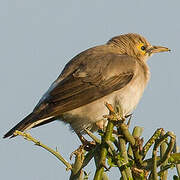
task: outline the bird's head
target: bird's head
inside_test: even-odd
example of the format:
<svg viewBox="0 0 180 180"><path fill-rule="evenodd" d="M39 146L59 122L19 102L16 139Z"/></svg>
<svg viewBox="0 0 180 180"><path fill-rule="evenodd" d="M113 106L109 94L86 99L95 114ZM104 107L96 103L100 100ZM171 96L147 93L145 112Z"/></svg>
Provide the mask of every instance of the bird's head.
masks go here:
<svg viewBox="0 0 180 180"><path fill-rule="evenodd" d="M160 46L154 46L149 43L144 37L138 34L130 33L122 35L118 36L117 36L109 40L107 44L110 44L114 46L118 47L121 54L126 54L130 56L132 56L140 60L146 61L152 54L161 52L170 51L170 49L166 47Z"/></svg>

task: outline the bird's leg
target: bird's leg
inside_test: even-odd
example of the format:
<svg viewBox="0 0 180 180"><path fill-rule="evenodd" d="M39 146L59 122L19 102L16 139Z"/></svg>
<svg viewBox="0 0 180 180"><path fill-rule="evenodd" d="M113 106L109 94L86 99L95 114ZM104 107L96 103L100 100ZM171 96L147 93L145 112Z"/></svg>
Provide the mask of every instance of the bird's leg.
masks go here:
<svg viewBox="0 0 180 180"><path fill-rule="evenodd" d="M86 144L88 141L80 134L82 133L75 133L77 134L79 138L82 143L82 144Z"/></svg>
<svg viewBox="0 0 180 180"><path fill-rule="evenodd" d="M128 128L130 125L131 120L132 116L132 112L131 114L125 116L125 118L129 118L127 124Z"/></svg>
<svg viewBox="0 0 180 180"><path fill-rule="evenodd" d="M77 134L79 138L82 143L83 146L86 151L89 151L95 147L96 143L93 141L89 141L84 138L80 132L77 132L79 133L75 133Z"/></svg>
<svg viewBox="0 0 180 180"><path fill-rule="evenodd" d="M133 114L132 113L127 115L126 114L125 118L130 118L131 119Z"/></svg>
<svg viewBox="0 0 180 180"><path fill-rule="evenodd" d="M107 122L103 119L99 121L98 121L95 123L98 129L103 131L104 130L106 125L107 125Z"/></svg>

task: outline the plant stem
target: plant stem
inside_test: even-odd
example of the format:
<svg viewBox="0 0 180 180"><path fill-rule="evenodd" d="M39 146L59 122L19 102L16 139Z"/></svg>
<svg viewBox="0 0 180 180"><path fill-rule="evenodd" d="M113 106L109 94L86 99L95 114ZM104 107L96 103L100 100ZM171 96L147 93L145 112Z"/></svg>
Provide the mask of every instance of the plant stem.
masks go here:
<svg viewBox="0 0 180 180"><path fill-rule="evenodd" d="M119 148L121 155L123 159L124 164L128 164L129 160L128 162L128 157L126 149L126 142L123 138L119 138ZM121 170L121 172L123 179L128 179L132 178L132 174L130 168L128 167L124 168L126 169Z"/></svg>
<svg viewBox="0 0 180 180"><path fill-rule="evenodd" d="M98 167L97 167L95 175L94 180L102 180L102 173L103 175L106 159L106 158L108 150L107 151L108 147L106 143L106 141L109 141L111 139L114 125L112 121L110 120L108 120L108 123L105 134L103 137L102 135L101 146L100 159Z"/></svg>
<svg viewBox="0 0 180 180"><path fill-rule="evenodd" d="M124 137L119 136L118 138L119 142L119 150L123 159L124 163L124 164L128 164L129 163L128 158L128 156L126 148L126 143L125 139L133 145L135 144L135 140L128 130L128 126L125 124L123 123L122 122L118 128L118 134L122 134L123 136ZM123 170L121 170L121 173L124 179L126 178L127 179L132 179L132 173L130 167L127 167ZM127 175L126 176L126 177L123 176ZM124 173L125 171L125 175Z"/></svg>
<svg viewBox="0 0 180 180"><path fill-rule="evenodd" d="M66 166L66 170L72 169L72 168L71 164L66 161L60 154L58 151L56 151L49 147L45 145L36 139L31 136L30 134L19 131L16 130L15 134L23 136L24 138L35 143L35 145L39 146L45 149L49 152L53 154L55 156Z"/></svg>
<svg viewBox="0 0 180 180"><path fill-rule="evenodd" d="M147 153L151 146L155 143L156 139L158 139L161 134L161 133L163 129L162 128L158 128L160 129L157 129L153 135L148 141L143 148L143 159L144 159Z"/></svg>
<svg viewBox="0 0 180 180"><path fill-rule="evenodd" d="M134 127L132 135L134 138L138 138L142 135L143 129L142 127L141 127L138 126ZM132 158L133 157L133 153L132 149L131 144L129 144L128 149L128 156L129 154Z"/></svg>
<svg viewBox="0 0 180 180"><path fill-rule="evenodd" d="M160 154L161 160L164 155L166 151L167 147L167 146L166 142L163 142L160 146ZM167 177L168 171L163 171L161 176L161 180L167 180ZM167 160L163 163L162 164L160 167L161 172L167 164L168 162L168 160ZM163 129L162 134L163 135L165 135L165 131Z"/></svg>

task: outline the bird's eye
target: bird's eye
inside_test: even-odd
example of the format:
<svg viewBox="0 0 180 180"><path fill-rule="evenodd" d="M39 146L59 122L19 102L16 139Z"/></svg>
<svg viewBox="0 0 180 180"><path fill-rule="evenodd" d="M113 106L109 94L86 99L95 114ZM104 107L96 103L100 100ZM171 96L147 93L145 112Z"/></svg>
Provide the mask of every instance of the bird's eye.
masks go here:
<svg viewBox="0 0 180 180"><path fill-rule="evenodd" d="M145 51L144 50L147 48L145 46L141 46L141 50Z"/></svg>

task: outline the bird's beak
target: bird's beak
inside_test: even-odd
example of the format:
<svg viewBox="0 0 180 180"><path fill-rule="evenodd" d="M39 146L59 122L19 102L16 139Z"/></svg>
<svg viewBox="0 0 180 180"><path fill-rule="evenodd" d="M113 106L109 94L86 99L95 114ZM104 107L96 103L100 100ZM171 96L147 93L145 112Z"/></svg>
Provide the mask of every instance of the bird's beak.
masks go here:
<svg viewBox="0 0 180 180"><path fill-rule="evenodd" d="M155 53L164 52L171 51L169 48L161 46L152 46L151 48L147 50L147 53L150 55Z"/></svg>

